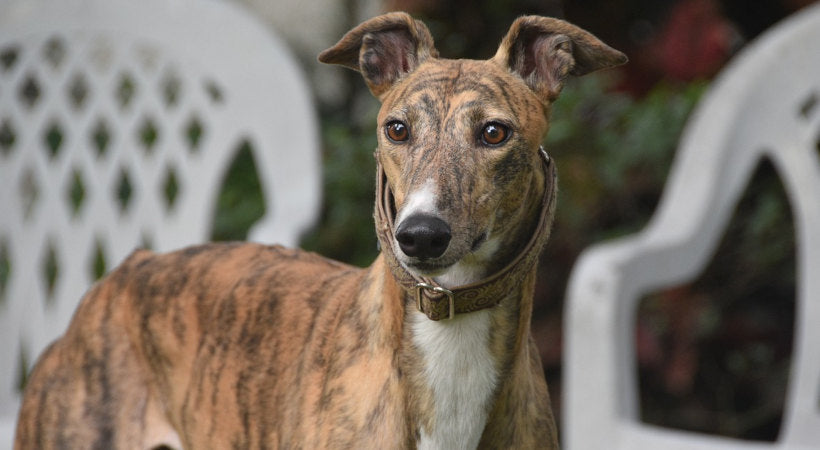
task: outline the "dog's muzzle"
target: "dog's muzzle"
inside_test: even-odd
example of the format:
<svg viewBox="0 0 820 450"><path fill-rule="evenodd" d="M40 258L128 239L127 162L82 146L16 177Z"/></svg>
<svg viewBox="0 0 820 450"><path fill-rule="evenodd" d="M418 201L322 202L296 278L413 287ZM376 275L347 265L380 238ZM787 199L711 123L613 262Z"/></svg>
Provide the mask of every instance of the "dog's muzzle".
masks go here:
<svg viewBox="0 0 820 450"><path fill-rule="evenodd" d="M542 156L545 185L538 225L534 233L522 251L504 268L481 281L451 289L444 288L428 277L418 277L402 266L393 250L392 242L395 238L401 250L410 256L431 258L439 256L446 251L445 236L448 244L450 231L446 223L438 224L428 218L420 218L406 225L413 216L404 220L394 236L394 222L396 210L393 197L382 166L377 154L377 192L374 216L377 234L386 261L397 283L407 292L414 296L418 309L432 320L451 319L456 315L493 307L514 289L518 288L537 262L538 257L549 236L555 205L557 175L555 165L541 146L538 151Z"/></svg>

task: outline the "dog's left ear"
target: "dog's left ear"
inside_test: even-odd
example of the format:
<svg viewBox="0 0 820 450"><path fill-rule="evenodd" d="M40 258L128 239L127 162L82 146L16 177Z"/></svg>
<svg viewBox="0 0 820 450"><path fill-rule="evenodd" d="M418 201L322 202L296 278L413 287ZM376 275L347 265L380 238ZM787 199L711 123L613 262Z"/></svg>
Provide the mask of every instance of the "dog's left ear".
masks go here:
<svg viewBox="0 0 820 450"><path fill-rule="evenodd" d="M328 64L337 64L360 71L372 93L379 98L399 80L416 69L425 59L438 56L431 33L423 23L402 12L392 12L368 20L351 30L334 46L320 53L318 57L319 61Z"/></svg>
<svg viewBox="0 0 820 450"><path fill-rule="evenodd" d="M626 55L608 46L591 34L576 26L558 19L536 16L525 16L517 19L512 25L492 60L508 68L522 78L527 84L543 101L548 103L554 101L559 94L568 75L580 76L597 70L627 63Z"/></svg>

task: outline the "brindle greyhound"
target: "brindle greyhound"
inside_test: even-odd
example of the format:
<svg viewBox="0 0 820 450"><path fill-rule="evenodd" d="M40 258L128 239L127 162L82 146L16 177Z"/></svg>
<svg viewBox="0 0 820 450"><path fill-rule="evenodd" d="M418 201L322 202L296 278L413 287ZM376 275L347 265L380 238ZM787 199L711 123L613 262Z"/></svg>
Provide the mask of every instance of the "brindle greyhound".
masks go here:
<svg viewBox="0 0 820 450"><path fill-rule="evenodd" d="M494 57L485 61L439 59L427 27L403 13L390 13L361 23L318 59L360 71L373 94L383 102L378 117L378 187L375 220L382 253L368 269L353 268L309 253L277 247L235 243L206 245L160 255L138 250L87 293L66 333L43 353L26 388L14 448L367 448L390 449L557 448L557 436L539 356L529 333L538 254L547 239L555 205L555 164L540 147L549 126L550 107L568 77L624 63L626 58L585 31L560 20L533 16L516 19Z"/></svg>

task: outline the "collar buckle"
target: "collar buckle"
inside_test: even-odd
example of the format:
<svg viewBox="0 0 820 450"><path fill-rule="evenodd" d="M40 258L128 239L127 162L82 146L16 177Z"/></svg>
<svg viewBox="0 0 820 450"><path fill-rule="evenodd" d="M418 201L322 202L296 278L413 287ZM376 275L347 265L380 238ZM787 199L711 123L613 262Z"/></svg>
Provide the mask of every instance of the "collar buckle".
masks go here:
<svg viewBox="0 0 820 450"><path fill-rule="evenodd" d="M449 305L449 314L446 320L450 320L455 317L455 301L453 292L445 288L439 286L435 286L427 283L420 282L415 285L415 293L418 311L427 314L422 307L422 301L423 291L426 289L436 293L443 294L447 297Z"/></svg>

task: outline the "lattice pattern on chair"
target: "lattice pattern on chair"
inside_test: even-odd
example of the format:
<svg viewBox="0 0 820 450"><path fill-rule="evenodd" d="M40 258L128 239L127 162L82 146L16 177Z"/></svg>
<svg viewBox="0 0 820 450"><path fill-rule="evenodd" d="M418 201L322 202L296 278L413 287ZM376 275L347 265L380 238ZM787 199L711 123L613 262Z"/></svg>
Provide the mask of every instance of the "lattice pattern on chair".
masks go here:
<svg viewBox="0 0 820 450"><path fill-rule="evenodd" d="M5 44L0 50L0 76L2 80L0 126L4 204L11 209L2 220L4 278L0 301L7 302L7 297L43 298L44 304L28 303L18 314L26 320L16 322L28 328L64 329L67 309L72 309L84 289L134 247L157 240L156 231L172 226L186 195L202 195L198 169L203 163L202 149L211 144L211 120L218 120L225 91L217 82L183 70L159 48L146 43L131 46L99 35L71 36L51 34ZM206 239L208 221L188 224L189 242ZM37 274L31 285L19 282L21 273ZM51 311L56 309L60 322L50 321ZM29 343L40 348L42 342Z"/></svg>
<svg viewBox="0 0 820 450"><path fill-rule="evenodd" d="M64 330L78 300L91 282L118 263L135 247L150 246L163 251L208 239L216 198L226 169L239 147L251 146L269 213L264 219L271 228L257 228L256 238L294 245L298 230L312 221L318 205L318 176L314 124L309 98L291 59L261 26L222 2L199 1L171 8L161 0L134 2L79 0L72 10L71 2L43 2L39 13L26 13L31 26L4 24L0 9L0 337L0 405L14 395L22 352L30 365L43 347ZM231 44L268 53L247 55L254 60L245 66L218 58L236 58ZM227 42L207 43L218 24ZM180 24L182 14L199 29L187 31ZM20 20L20 10L7 9L8 21ZM270 82L276 82L286 93L268 93ZM282 220L270 219L273 201ZM54 19L55 27L40 26L38 21ZM289 131L285 139L276 139L283 129ZM299 191L297 195L287 192L288 185ZM289 116L299 123L287 124Z"/></svg>

